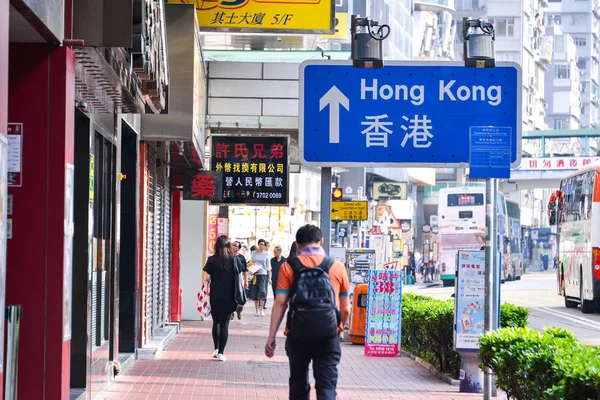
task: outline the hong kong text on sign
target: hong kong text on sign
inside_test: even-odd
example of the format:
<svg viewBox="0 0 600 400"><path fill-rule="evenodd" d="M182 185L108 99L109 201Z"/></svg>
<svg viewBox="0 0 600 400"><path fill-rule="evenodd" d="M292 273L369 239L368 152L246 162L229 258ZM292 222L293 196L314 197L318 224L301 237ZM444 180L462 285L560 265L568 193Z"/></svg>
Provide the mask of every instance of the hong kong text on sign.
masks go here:
<svg viewBox="0 0 600 400"><path fill-rule="evenodd" d="M346 61L307 61L300 66L299 139L301 162L308 165L331 166L467 166L470 160L470 127L505 126L511 131L511 164L514 168L520 163L521 127L521 72L518 64L501 63L494 69L472 69L452 63L388 63L382 69L368 69L354 68Z"/></svg>
<svg viewBox="0 0 600 400"><path fill-rule="evenodd" d="M199 26L202 31L228 31L259 32L310 33L334 33L334 25L335 5L334 0L168 0L168 3L177 4L195 4Z"/></svg>
<svg viewBox="0 0 600 400"><path fill-rule="evenodd" d="M334 201L331 205L331 221L360 221L368 219L368 201Z"/></svg>

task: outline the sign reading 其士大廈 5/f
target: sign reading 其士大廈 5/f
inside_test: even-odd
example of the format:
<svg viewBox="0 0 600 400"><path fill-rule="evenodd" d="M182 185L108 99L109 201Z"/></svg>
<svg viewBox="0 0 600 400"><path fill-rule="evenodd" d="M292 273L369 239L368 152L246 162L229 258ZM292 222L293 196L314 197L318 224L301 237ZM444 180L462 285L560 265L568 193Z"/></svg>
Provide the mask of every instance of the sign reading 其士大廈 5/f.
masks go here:
<svg viewBox="0 0 600 400"><path fill-rule="evenodd" d="M376 69L353 68L350 61L306 61L300 67L299 98L299 142L301 162L306 165L331 166L426 166L467 167L470 161L471 127L500 127L511 135L511 164L514 168L520 163L521 145L521 69L515 63L499 63L496 68L484 69L467 68L458 63L415 63L388 62L384 68Z"/></svg>
<svg viewBox="0 0 600 400"><path fill-rule="evenodd" d="M177 4L194 4L197 11L198 25L202 31L229 31L234 32L238 31L260 33L319 33L323 34L334 33L335 27L335 0L168 0L168 3Z"/></svg>

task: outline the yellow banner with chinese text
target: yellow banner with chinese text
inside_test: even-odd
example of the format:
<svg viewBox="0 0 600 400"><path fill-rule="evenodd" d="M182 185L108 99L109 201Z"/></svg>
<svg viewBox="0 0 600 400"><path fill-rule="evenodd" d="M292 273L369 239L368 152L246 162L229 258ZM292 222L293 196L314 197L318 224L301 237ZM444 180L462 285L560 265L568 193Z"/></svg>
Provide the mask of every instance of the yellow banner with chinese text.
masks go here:
<svg viewBox="0 0 600 400"><path fill-rule="evenodd" d="M334 33L334 0L168 0L168 4L192 4L196 6L199 27L201 31L237 31L263 33Z"/></svg>

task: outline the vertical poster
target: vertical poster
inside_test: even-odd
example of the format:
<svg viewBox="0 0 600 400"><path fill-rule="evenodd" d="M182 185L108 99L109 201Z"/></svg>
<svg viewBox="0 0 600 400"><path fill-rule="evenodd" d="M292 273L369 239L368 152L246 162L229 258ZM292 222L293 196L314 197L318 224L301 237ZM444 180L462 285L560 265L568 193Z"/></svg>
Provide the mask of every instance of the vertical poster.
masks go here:
<svg viewBox="0 0 600 400"><path fill-rule="evenodd" d="M207 256L210 256L214 254L215 250L216 241L218 236L218 223L219 207L210 205L208 212L208 232L207 236L208 240Z"/></svg>
<svg viewBox="0 0 600 400"><path fill-rule="evenodd" d="M74 187L74 165L68 163L66 166L64 224L64 240L63 281L63 341L67 341L71 339L72 288L72 248L74 229L74 213L73 209Z"/></svg>
<svg viewBox="0 0 600 400"><path fill-rule="evenodd" d="M485 290L485 250L478 250L476 251L458 251L458 258L455 301L455 335L454 346L456 351L476 351L479 347L479 338L484 334L484 312Z"/></svg>
<svg viewBox="0 0 600 400"><path fill-rule="evenodd" d="M213 136L212 141L211 166L212 170L223 173L223 195L220 204L228 205L243 204L255 204L288 206L288 137L284 136L278 137L271 136L255 137L233 136Z"/></svg>
<svg viewBox="0 0 600 400"><path fill-rule="evenodd" d="M370 270L368 282L369 286L367 306L367 313L365 347L365 355L369 356L386 357L394 357L398 355L401 332L401 310L402 288L402 271Z"/></svg>
<svg viewBox="0 0 600 400"><path fill-rule="evenodd" d="M7 123L8 143L8 187L22 187L22 160L23 138L23 123Z"/></svg>

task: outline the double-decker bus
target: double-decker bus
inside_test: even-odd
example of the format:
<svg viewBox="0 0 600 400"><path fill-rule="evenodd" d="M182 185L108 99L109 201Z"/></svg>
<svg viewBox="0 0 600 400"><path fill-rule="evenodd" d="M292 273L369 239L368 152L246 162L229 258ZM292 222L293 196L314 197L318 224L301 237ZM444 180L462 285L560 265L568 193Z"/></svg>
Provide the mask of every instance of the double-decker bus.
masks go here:
<svg viewBox="0 0 600 400"><path fill-rule="evenodd" d="M521 235L520 208L519 203L506 199L507 220L508 230L507 232L506 241L508 248L509 259L505 268L507 271L507 280L520 280L523 273L523 255L521 247L522 239Z"/></svg>
<svg viewBox="0 0 600 400"><path fill-rule="evenodd" d="M553 192L548 205L550 224L556 226L558 250L558 267L557 271L558 292L564 299L566 308L574 308L580 305L583 313L589 313L600 310L600 166L592 166L581 170L562 180L559 191Z"/></svg>
<svg viewBox="0 0 600 400"><path fill-rule="evenodd" d="M456 267L457 250L480 250L485 244L485 188L479 187L456 187L440 189L439 193L438 214L439 244L439 258L442 281L444 286L454 286Z"/></svg>

